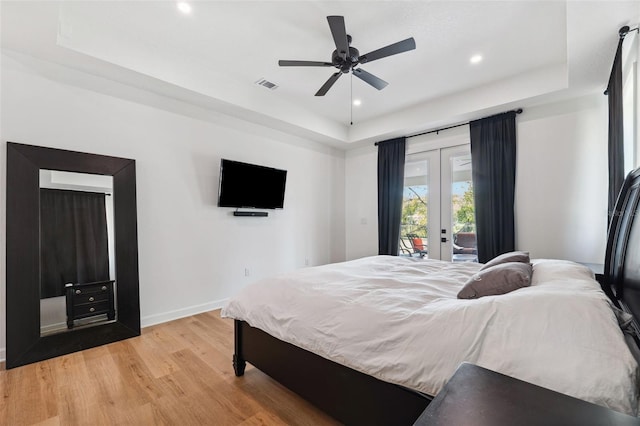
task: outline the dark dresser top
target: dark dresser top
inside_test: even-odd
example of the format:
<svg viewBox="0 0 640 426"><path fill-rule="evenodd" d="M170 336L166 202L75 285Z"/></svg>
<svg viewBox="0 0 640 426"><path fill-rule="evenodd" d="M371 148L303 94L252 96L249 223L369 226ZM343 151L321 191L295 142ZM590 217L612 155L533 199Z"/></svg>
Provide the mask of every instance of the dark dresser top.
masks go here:
<svg viewBox="0 0 640 426"><path fill-rule="evenodd" d="M563 394L538 386L468 363L463 363L442 390L429 405L414 424L421 426L488 426L511 425L523 426L612 425L640 425L640 419L633 417Z"/></svg>

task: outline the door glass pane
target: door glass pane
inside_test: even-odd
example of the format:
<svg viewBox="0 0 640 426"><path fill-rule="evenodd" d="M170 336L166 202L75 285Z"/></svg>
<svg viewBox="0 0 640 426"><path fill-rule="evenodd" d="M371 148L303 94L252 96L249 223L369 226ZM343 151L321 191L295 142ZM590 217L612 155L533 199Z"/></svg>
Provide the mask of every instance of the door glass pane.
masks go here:
<svg viewBox="0 0 640 426"><path fill-rule="evenodd" d="M451 157L451 210L451 228L453 237L452 252L452 260L455 262L477 262L477 250L474 208L473 189L471 173L471 158L470 154L466 154Z"/></svg>
<svg viewBox="0 0 640 426"><path fill-rule="evenodd" d="M399 255L428 258L427 235L428 224L429 176L429 159L415 159L407 158L405 165L405 171L403 197L401 223L400 242Z"/></svg>

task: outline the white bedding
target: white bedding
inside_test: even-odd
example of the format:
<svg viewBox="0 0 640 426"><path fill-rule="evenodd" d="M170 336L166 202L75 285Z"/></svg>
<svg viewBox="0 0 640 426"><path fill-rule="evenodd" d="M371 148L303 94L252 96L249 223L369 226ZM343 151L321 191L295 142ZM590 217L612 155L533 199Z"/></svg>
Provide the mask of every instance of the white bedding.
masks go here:
<svg viewBox="0 0 640 426"><path fill-rule="evenodd" d="M243 320L277 338L369 375L432 395L437 394L462 361L467 361L545 387L630 414L636 415L638 366L625 343L614 313L589 268L571 262L552 260L533 260L532 286L503 295L485 297L475 300L460 300L455 297L465 281L481 267L473 263L456 263L388 256L375 256L347 262L303 269L254 283L241 291L222 311L222 316Z"/></svg>

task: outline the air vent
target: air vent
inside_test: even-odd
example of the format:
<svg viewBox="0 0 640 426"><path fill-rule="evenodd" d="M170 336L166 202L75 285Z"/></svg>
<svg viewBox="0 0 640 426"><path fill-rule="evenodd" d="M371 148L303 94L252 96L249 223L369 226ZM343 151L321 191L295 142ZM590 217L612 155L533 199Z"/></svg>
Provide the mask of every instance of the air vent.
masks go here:
<svg viewBox="0 0 640 426"><path fill-rule="evenodd" d="M262 78L255 82L256 86L257 85L265 87L269 89L270 90L274 90L279 87L278 85L263 78Z"/></svg>

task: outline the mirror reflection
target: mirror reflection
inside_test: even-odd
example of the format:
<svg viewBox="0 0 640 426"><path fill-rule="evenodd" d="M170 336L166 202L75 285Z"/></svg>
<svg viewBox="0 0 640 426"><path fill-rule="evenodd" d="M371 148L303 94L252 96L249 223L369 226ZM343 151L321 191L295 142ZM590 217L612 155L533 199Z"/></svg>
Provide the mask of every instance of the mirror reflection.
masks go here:
<svg viewBox="0 0 640 426"><path fill-rule="evenodd" d="M104 323L116 320L116 297L114 239L113 176L108 176L50 170L40 170L40 301L41 335L48 335Z"/></svg>

